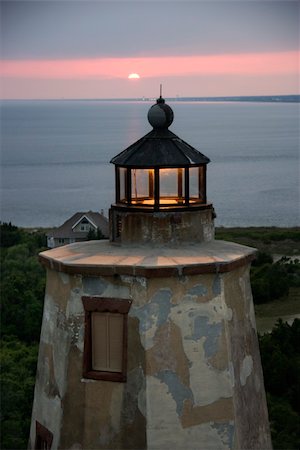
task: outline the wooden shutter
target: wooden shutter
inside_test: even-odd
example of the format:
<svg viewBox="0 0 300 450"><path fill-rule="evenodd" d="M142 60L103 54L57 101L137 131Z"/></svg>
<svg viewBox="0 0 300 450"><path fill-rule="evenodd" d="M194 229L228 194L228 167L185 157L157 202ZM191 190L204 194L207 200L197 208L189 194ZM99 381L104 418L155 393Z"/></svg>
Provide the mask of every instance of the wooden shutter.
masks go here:
<svg viewBox="0 0 300 450"><path fill-rule="evenodd" d="M92 321L91 325L92 329L92 370L108 370L108 335L107 318L107 314L103 313L93 312L91 317Z"/></svg>
<svg viewBox="0 0 300 450"><path fill-rule="evenodd" d="M108 322L109 324L109 370L115 372L122 372L123 360L123 326L124 316L121 314L109 314Z"/></svg>
<svg viewBox="0 0 300 450"><path fill-rule="evenodd" d="M91 317L92 339L92 370L101 371L122 372L123 360L123 327L124 317L122 314L114 313L107 313L93 312Z"/></svg>

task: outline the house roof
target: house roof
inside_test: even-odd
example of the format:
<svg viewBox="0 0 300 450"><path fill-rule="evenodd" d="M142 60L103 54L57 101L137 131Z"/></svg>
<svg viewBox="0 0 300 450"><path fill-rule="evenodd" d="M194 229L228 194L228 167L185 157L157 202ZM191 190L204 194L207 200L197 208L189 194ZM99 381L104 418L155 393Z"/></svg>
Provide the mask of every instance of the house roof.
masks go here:
<svg viewBox="0 0 300 450"><path fill-rule="evenodd" d="M104 236L108 238L109 232L109 222L107 218L103 214L96 212L89 211L87 212L79 212L75 213L72 217L67 220L59 227L49 231L47 235L48 237L61 238L82 238L87 236L88 232L74 232L73 230L76 225L85 217L92 225L98 227L101 231Z"/></svg>

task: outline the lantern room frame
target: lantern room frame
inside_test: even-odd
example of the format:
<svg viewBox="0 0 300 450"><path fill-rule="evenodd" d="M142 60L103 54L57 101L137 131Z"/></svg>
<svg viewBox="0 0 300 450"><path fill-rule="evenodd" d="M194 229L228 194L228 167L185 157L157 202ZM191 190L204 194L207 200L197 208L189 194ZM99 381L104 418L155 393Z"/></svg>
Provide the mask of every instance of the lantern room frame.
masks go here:
<svg viewBox="0 0 300 450"><path fill-rule="evenodd" d="M163 209L184 208L192 208L206 204L207 200L206 195L206 163L197 165L164 167L119 166L115 165L116 195L116 205L141 210L141 209L158 211Z"/></svg>
<svg viewBox="0 0 300 450"><path fill-rule="evenodd" d="M115 179L116 205L112 205L112 208L127 208L131 211L150 211L203 208L207 205L206 190L206 168L210 160L203 154L169 130L168 127L172 124L174 116L173 111L161 96L149 110L148 115L149 124L153 126L153 130L131 145L112 159L111 163L115 164Z"/></svg>

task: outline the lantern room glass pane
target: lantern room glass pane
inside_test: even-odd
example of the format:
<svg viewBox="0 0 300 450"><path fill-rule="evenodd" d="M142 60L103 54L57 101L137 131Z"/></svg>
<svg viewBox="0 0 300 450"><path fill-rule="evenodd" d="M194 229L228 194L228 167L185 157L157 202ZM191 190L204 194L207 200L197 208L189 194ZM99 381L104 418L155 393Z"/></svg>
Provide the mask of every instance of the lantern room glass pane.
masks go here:
<svg viewBox="0 0 300 450"><path fill-rule="evenodd" d="M120 187L119 191L120 201L122 202L126 202L126 175L127 169L125 168L119 168L119 175Z"/></svg>
<svg viewBox="0 0 300 450"><path fill-rule="evenodd" d="M131 169L131 184L132 188L131 197L132 204L141 204L146 206L149 205L154 205L154 169Z"/></svg>
<svg viewBox="0 0 300 450"><path fill-rule="evenodd" d="M192 203L199 200L199 167L192 167L194 168L189 168L189 187L190 193L189 191L190 197L190 202Z"/></svg>
<svg viewBox="0 0 300 450"><path fill-rule="evenodd" d="M170 205L175 204L183 204L185 195L184 185L185 187L184 176L184 169L180 168L170 169L159 169L160 185L160 205L166 204Z"/></svg>
<svg viewBox="0 0 300 450"><path fill-rule="evenodd" d="M203 202L205 202L205 168L202 166L198 167L189 168L189 178L190 198L190 203Z"/></svg>

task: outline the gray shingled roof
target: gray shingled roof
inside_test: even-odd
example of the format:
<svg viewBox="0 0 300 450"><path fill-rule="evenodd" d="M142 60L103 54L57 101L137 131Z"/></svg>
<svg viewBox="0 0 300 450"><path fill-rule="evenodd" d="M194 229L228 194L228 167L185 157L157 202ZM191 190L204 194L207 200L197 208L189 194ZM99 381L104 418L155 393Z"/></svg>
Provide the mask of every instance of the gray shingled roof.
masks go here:
<svg viewBox="0 0 300 450"><path fill-rule="evenodd" d="M96 212L89 211L87 212L78 212L76 213L59 227L52 230L47 233L47 237L62 238L83 238L89 233L85 232L74 232L72 228L75 224L81 220L81 218L85 217L89 220L100 229L102 233L105 237L109 237L109 222L107 218L103 214Z"/></svg>

